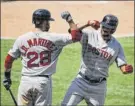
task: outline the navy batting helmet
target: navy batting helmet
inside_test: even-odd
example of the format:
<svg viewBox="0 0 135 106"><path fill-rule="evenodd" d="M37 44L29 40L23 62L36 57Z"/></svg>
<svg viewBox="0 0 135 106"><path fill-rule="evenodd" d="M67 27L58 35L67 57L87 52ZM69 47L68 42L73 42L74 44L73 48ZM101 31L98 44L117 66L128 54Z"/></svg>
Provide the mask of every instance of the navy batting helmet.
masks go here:
<svg viewBox="0 0 135 106"><path fill-rule="evenodd" d="M115 30L114 29L116 30L118 23L118 18L115 16L111 14L109 14L105 16L104 17L101 23L102 25L103 26L107 28Z"/></svg>
<svg viewBox="0 0 135 106"><path fill-rule="evenodd" d="M37 20L38 21L41 22L45 20L54 21L53 17L52 19L51 17L51 13L46 9L36 9L38 10L34 11L32 18L32 21L35 25Z"/></svg>

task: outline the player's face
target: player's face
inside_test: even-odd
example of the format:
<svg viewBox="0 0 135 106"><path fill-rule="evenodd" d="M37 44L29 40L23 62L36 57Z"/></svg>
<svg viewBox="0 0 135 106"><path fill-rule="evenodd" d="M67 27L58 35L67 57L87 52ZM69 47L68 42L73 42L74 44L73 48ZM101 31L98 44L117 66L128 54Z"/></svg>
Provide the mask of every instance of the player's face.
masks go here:
<svg viewBox="0 0 135 106"><path fill-rule="evenodd" d="M102 26L101 30L101 34L104 40L109 40L111 37L111 31L113 30L106 27Z"/></svg>
<svg viewBox="0 0 135 106"><path fill-rule="evenodd" d="M102 35L110 35L111 33L111 29L110 29L106 27L102 26L102 27L101 31Z"/></svg>
<svg viewBox="0 0 135 106"><path fill-rule="evenodd" d="M50 21L49 20L45 20L44 22L43 20L42 27L42 31L49 31L50 27Z"/></svg>

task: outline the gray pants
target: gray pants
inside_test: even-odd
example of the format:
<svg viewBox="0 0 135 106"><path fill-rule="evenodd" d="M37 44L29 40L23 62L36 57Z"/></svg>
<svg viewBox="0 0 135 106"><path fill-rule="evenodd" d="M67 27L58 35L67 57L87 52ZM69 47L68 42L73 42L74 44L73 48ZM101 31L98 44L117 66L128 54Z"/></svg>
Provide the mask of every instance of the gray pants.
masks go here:
<svg viewBox="0 0 135 106"><path fill-rule="evenodd" d="M51 105L52 101L52 85L51 78L43 77L34 77L22 76L18 91L18 105L21 106L44 106Z"/></svg>
<svg viewBox="0 0 135 106"><path fill-rule="evenodd" d="M90 83L88 82L79 75L78 74L77 78L74 79L74 82L73 80L66 94L62 103L62 106L76 106L78 104L84 99L88 105L89 106L99 106L104 105L105 98L106 94L106 81L103 81L99 83Z"/></svg>

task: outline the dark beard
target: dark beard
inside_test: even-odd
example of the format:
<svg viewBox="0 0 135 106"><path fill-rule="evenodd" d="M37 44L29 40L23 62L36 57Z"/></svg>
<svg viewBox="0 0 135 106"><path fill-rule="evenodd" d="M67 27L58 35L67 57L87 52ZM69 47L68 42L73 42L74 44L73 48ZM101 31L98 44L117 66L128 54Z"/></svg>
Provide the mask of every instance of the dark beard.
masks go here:
<svg viewBox="0 0 135 106"><path fill-rule="evenodd" d="M48 32L49 30L49 28L45 28L47 29L42 29L43 32Z"/></svg>
<svg viewBox="0 0 135 106"><path fill-rule="evenodd" d="M107 42L109 42L111 39L111 35L102 35L102 38Z"/></svg>

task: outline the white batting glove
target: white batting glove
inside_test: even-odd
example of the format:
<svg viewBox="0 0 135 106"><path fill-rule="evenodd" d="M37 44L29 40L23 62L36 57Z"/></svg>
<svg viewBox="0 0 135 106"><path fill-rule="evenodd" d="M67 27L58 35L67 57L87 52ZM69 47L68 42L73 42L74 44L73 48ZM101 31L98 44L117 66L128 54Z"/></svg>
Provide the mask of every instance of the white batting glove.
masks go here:
<svg viewBox="0 0 135 106"><path fill-rule="evenodd" d="M61 13L61 17L67 21L68 22L72 20L71 14L67 11L65 11Z"/></svg>

